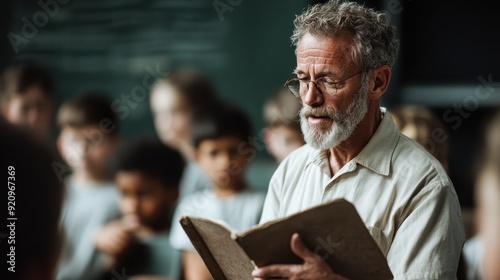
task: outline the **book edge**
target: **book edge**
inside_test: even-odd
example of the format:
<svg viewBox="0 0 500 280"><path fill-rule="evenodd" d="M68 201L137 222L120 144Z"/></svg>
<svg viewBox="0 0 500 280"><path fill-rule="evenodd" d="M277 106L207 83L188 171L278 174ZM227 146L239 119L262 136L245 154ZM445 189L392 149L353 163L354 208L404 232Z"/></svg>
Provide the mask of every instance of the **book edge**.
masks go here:
<svg viewBox="0 0 500 280"><path fill-rule="evenodd" d="M219 280L228 280L223 272L221 268L208 248L208 247L196 228L196 227L191 221L189 216L182 216L179 221L186 232L189 236L189 232L197 237L200 242L199 244L193 244L193 245L202 258L208 260L209 264L206 264L209 271L214 279ZM214 223L214 221L209 220L204 218L204 220ZM227 231L232 232L231 229ZM226 229L228 228L224 226Z"/></svg>

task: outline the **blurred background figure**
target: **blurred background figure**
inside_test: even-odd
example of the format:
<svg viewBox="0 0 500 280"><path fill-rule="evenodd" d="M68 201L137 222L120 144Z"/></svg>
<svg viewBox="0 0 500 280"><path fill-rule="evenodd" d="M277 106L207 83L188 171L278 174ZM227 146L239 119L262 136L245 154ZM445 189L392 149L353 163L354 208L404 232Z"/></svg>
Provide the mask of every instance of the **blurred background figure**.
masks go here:
<svg viewBox="0 0 500 280"><path fill-rule="evenodd" d="M1 262L5 265L0 275L6 275L1 279L28 280L39 280L54 279L56 267L60 249L61 235L59 229L59 221L63 196L63 185L51 168L51 164L56 158L44 141L34 138L27 132L0 119L0 130L2 134L0 138L0 163L6 175L5 180L9 182L5 189L5 201L7 201L7 195L15 197L9 200L13 215L7 216L18 218L15 222L15 243L8 242L7 235L11 235L8 227L3 229L0 234L1 248L7 248L1 253L12 254L9 248L15 247L14 256L14 272L8 271L10 258L6 255L7 262ZM2 211L5 216L8 211Z"/></svg>
<svg viewBox="0 0 500 280"><path fill-rule="evenodd" d="M407 105L395 108L390 110L392 116L397 127L400 129L401 133L418 142L441 163L447 172L449 172L448 156L449 144L449 133L447 128L441 120L430 110L424 107L414 106Z"/></svg>
<svg viewBox="0 0 500 280"><path fill-rule="evenodd" d="M201 114L212 107L216 99L216 89L209 79L199 71L192 69L183 68L171 73L165 77L158 79L151 92L150 102L156 131L160 139L168 146L179 151L186 160L187 164L180 186L180 197L196 191L205 189L210 186L210 181L208 177L194 161L194 150L191 142L190 127L190 123L194 114Z"/></svg>
<svg viewBox="0 0 500 280"><path fill-rule="evenodd" d="M107 255L109 268L121 273L121 268L125 268L126 276L132 276L137 280L155 276L155 279L179 279L181 271L181 253L171 247L169 241L170 226L172 222L171 218L179 192L179 185L184 165L184 161L180 153L166 146L157 139L141 138L123 146L117 154L115 180L120 192L120 201L121 219L108 223L102 231L101 236L97 243L97 247ZM112 272L108 279L114 278Z"/></svg>
<svg viewBox="0 0 500 280"><path fill-rule="evenodd" d="M54 87L52 77L46 68L32 61L21 61L9 66L2 74L0 78L0 92L1 112L4 118L9 122L19 126L24 127L32 132L37 136L48 140L50 136L54 106Z"/></svg>
<svg viewBox="0 0 500 280"><path fill-rule="evenodd" d="M466 242L464 246L464 256L467 264L468 272L468 279L472 280L479 279L500 279L500 270L498 265L500 262L500 153L500 110L491 119L485 130L484 136L484 144L482 153L479 157L479 167L477 172L476 187L476 222L477 234Z"/></svg>
<svg viewBox="0 0 500 280"><path fill-rule="evenodd" d="M245 175L250 159L254 152L254 147L247 141L252 135L252 127L249 118L241 108L230 104L221 102L212 108L211 112L204 115L198 115L193 118L191 132L194 149L194 157L203 169L209 174L212 181L209 189L187 195L181 199L174 215L170 240L173 247L182 251L183 259L184 275L187 280L195 279L202 280L212 279L204 263L179 223L180 218L185 215L196 216L221 221L228 225L234 230L241 231L245 230L259 222L265 197L265 193L252 189L247 182Z"/></svg>
<svg viewBox="0 0 500 280"><path fill-rule="evenodd" d="M449 166L448 155L450 143L450 134L448 129L444 123L430 109L420 106L406 105L391 109L390 112L396 125L404 135L416 141L421 145L441 163L449 176ZM474 225L475 221L472 209L462 207L462 215L466 237L469 238L474 235L475 230ZM468 273L467 266L462 255L457 274L459 280L467 278L466 274Z"/></svg>
<svg viewBox="0 0 500 280"><path fill-rule="evenodd" d="M480 238L485 245L475 244L480 248L474 253L479 254L475 257L480 260L478 267L478 275L484 275L484 279L488 279L496 280L500 279L500 216L500 168L499 159L497 158L486 165L479 179L477 191L478 205L479 230Z"/></svg>
<svg viewBox="0 0 500 280"><path fill-rule="evenodd" d="M62 219L62 228L64 232L63 249L57 279L99 279L105 274L106 270L101 254L95 249L94 240L101 238L97 231L107 223L119 217L118 202L118 192L111 178L109 163L110 158L119 142L119 127L117 115L111 110L111 101L105 95L91 92L80 95L63 103L58 113L57 120L61 131L57 142L60 153L73 173L66 178L66 189Z"/></svg>
<svg viewBox="0 0 500 280"><path fill-rule="evenodd" d="M263 109L265 125L264 131L264 139L267 151L273 156L278 163L282 161L285 157L293 151L301 146L305 144L300 125L299 113L301 106L299 99L290 94L287 88L283 88L266 101Z"/></svg>

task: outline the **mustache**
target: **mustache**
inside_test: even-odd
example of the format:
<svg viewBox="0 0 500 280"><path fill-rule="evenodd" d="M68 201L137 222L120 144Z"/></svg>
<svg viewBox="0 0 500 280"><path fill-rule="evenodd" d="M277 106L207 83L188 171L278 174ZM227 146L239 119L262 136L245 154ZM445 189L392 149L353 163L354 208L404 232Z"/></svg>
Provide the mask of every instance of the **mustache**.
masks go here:
<svg viewBox="0 0 500 280"><path fill-rule="evenodd" d="M333 119L338 119L339 115L337 112L330 108L326 107L307 107L303 106L300 111L300 114L299 112L301 118L306 118L311 116L318 117L327 117Z"/></svg>

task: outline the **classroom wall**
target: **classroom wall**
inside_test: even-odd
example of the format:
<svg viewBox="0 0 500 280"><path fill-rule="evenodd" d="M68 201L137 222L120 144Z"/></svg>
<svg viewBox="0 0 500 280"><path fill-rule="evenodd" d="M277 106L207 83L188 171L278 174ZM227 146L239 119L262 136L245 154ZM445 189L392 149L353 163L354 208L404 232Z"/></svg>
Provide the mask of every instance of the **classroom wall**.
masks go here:
<svg viewBox="0 0 500 280"><path fill-rule="evenodd" d="M325 2L321 0L266 1L262 0L146 0L48 0L44 3L58 3L46 9L33 0L3 1L0 17L2 38L0 42L0 67L4 67L13 59L34 58L47 65L53 72L57 81L57 104L82 91L95 90L104 91L112 97L122 121L122 134L126 139L154 133L148 101L149 92L142 82L144 78L164 73L181 65L193 65L203 70L213 79L220 91L220 95L241 105L249 112L255 126L257 156L248 177L257 178L255 184L265 188L273 168L273 161L265 151L260 133L263 126L262 107L263 101L281 86L295 65L294 50L289 40L293 27L292 19L310 3ZM491 110L500 104L500 84L496 82L500 57L500 37L496 35L500 27L493 0L455 1L367 0L362 2L371 7L386 11L398 28L401 45L400 55L394 69L390 88L382 100L383 105L389 107L401 104L415 104L430 107L450 129L450 174L463 206L473 206L474 163L479 151L483 125ZM23 37L14 48L8 34L15 34ZM457 106L465 108L465 113L457 112Z"/></svg>
<svg viewBox="0 0 500 280"><path fill-rule="evenodd" d="M282 86L295 65L294 51L289 40L293 27L293 19L307 4L305 0L284 2L280 1L242 1L168 0L134 1L113 0L65 1L48 1L57 4L44 8L35 1L12 2L11 14L7 8L1 13L8 13L11 17L2 17L4 33L11 32L15 36L2 41L2 48L10 48L11 57L4 55L2 65L6 65L12 59L35 59L48 66L54 74L57 83L56 98L57 105L76 94L86 91L102 91L114 100L114 107L121 120L121 134L125 139L155 134L148 101L149 83L160 75L164 75L179 66L193 66L207 73L219 89L221 96L243 106L251 116L256 136L256 157L248 173L253 185L265 188L275 166L274 162L265 150L260 132L263 127L262 106L265 100ZM58 133L54 127L54 137Z"/></svg>
<svg viewBox="0 0 500 280"><path fill-rule="evenodd" d="M82 91L101 90L117 100L116 108L123 122L123 135L128 138L143 134L154 134L147 98L143 93L150 94L142 80L149 75L164 74L179 66L188 65L202 69L214 80L222 96L242 105L247 109L255 124L256 133L262 126L261 107L265 99L276 91L285 81L295 64L294 54L289 39L293 26L292 22L295 14L299 13L306 6L306 1L291 1L285 5L278 1L214 1L196 0L184 1L162 0L150 1L93 0L89 1L69 1L64 5L60 4L57 10L27 43L19 44L16 58L25 59L34 58L49 66L57 80L57 99L58 103ZM44 11L36 2L22 1L15 4L11 29L22 36L26 17L32 24L36 14Z"/></svg>

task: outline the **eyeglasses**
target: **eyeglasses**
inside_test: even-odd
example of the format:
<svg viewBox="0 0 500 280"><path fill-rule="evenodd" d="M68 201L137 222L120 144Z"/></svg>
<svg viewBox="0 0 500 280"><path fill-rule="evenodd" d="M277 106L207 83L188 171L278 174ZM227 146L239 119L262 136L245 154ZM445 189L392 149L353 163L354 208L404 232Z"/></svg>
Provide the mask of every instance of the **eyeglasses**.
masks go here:
<svg viewBox="0 0 500 280"><path fill-rule="evenodd" d="M339 88L342 88L342 83L351 78L359 74L363 73L363 71L360 71L343 79L339 81L335 81L328 77L322 77L316 80L316 81L301 79L293 76L297 75L293 73L292 74L285 83L285 85L294 96L299 97L303 96L309 89L309 84L312 82L321 94L336 95Z"/></svg>

